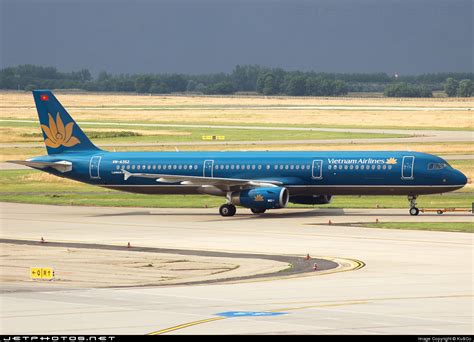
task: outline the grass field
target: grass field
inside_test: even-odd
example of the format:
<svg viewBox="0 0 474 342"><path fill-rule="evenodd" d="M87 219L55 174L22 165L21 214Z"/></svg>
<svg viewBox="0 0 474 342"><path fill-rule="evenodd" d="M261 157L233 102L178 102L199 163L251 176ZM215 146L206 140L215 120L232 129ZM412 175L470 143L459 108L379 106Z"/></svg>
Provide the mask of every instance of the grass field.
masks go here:
<svg viewBox="0 0 474 342"><path fill-rule="evenodd" d="M225 141L256 141L309 140L337 139L380 138L404 137L409 135L395 134L377 134L337 132L305 131L256 130L212 128L178 128L172 127L164 129L159 129L152 127L140 127L140 129L130 126L114 127L114 126L86 124L81 126L85 133L98 145L106 143L137 143L154 142L158 143L171 142L202 142L202 136L214 135L225 136ZM34 142L43 143L42 135L38 123L0 122L0 143L13 143Z"/></svg>
<svg viewBox="0 0 474 342"><path fill-rule="evenodd" d="M459 232L474 233L474 221L470 222L391 222L369 223L353 224L351 225L359 227L376 228L394 229L417 230L442 231L453 232Z"/></svg>
<svg viewBox="0 0 474 342"><path fill-rule="evenodd" d="M474 107L474 98L447 98L413 99L333 97L306 98L302 97L241 97L171 96L147 96L131 94L73 94L57 93L58 98L78 121L104 121L139 122L231 124L297 125L327 127L417 128L424 129L428 127L439 129L474 129L472 113L464 109ZM2 118L25 119L36 120L36 113L31 93L0 92ZM389 107L396 107L404 110L395 110ZM416 112L413 108L424 109Z"/></svg>

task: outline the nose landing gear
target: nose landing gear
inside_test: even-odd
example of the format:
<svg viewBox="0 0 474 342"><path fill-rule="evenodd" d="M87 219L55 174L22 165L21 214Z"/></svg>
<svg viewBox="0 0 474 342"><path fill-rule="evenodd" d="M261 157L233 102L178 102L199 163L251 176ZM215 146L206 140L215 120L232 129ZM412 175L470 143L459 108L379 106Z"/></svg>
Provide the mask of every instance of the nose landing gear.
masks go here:
<svg viewBox="0 0 474 342"><path fill-rule="evenodd" d="M408 200L409 200L410 207L409 211L410 215L415 216L416 216L419 214L419 210L416 206L416 198L419 196L408 196Z"/></svg>

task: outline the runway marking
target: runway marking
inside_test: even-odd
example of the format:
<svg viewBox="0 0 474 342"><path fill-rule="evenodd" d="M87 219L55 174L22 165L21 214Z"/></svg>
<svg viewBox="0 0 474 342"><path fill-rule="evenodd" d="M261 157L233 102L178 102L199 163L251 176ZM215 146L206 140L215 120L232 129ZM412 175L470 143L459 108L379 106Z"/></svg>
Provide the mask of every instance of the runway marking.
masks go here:
<svg viewBox="0 0 474 342"><path fill-rule="evenodd" d="M370 301L350 301L352 302L322 304L298 307L289 308L285 308L270 310L262 310L268 312L275 312L290 311L307 309L314 308L334 307L350 305L366 304ZM148 335L159 335L178 330L197 325L211 322L219 320L231 318L236 318L234 317L215 317L213 318L205 319L197 321L191 322L157 331L147 334ZM335 270L323 271L310 275L324 275L342 272L352 271L357 270L365 266L364 262L354 259L342 259L351 262L349 268L344 268L340 262L336 262L340 265ZM341 260L341 259L331 258L331 260ZM259 281L270 281L271 279L261 280ZM255 280L256 282L260 280Z"/></svg>
<svg viewBox="0 0 474 342"><path fill-rule="evenodd" d="M215 317L187 323L160 330L147 334L148 335L159 335L178 330L186 328L197 325L211 322L226 319L236 318L235 316L231 317L226 317L218 316L220 317ZM360 301L358 302L337 303L331 304L325 304L308 306L302 307L288 308L273 310L265 310L265 312L272 312L289 311L306 309L311 308L316 308L333 307L342 306L364 304L369 303L364 301Z"/></svg>
<svg viewBox="0 0 474 342"><path fill-rule="evenodd" d="M398 300L409 299L435 299L450 298L473 297L474 295L448 295L444 296L435 296L413 297L397 297L379 298L363 299L355 301L348 301L336 303L332 303L312 305L303 306L299 307L281 308L276 309L272 310L265 310L265 312L273 312L292 311L308 309L328 308L335 307L345 306L350 305L356 305L367 304L373 301ZM224 319L234 318L236 317L215 317L213 318L205 319L197 321L191 322L150 333L147 335L156 335L163 334L185 328L201 324L207 323ZM427 319L416 317L410 317L413 319L419 319L431 321L439 321L432 319ZM392 315L395 317L406 317L404 316ZM459 322L450 322L457 324L464 324Z"/></svg>
<svg viewBox="0 0 474 342"><path fill-rule="evenodd" d="M149 333L146 335L159 335L178 330L193 326L210 322L220 320L227 319L224 317L212 317L214 318L210 318L192 322L187 323L179 325Z"/></svg>

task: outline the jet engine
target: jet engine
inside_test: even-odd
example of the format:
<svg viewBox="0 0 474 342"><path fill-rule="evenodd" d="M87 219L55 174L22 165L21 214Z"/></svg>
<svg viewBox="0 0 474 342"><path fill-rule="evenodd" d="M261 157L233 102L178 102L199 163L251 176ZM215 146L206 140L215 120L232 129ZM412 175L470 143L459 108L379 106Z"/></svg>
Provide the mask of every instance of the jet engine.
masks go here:
<svg viewBox="0 0 474 342"><path fill-rule="evenodd" d="M267 210L265 209L272 209L283 208L287 206L289 198L289 193L287 189L283 187L263 187L261 188L256 188L245 190L238 192L233 192L231 195L231 200L234 205L239 205L247 208Z"/></svg>
<svg viewBox="0 0 474 342"><path fill-rule="evenodd" d="M293 196L289 198L290 203L301 204L327 204L331 202L332 196L333 195L312 195L308 196Z"/></svg>

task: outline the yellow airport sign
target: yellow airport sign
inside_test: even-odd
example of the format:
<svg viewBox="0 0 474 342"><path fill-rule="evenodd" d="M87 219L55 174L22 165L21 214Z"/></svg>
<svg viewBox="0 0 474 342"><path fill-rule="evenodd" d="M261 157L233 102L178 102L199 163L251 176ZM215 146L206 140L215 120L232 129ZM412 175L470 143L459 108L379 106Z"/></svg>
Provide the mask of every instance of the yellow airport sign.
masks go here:
<svg viewBox="0 0 474 342"><path fill-rule="evenodd" d="M204 136L202 136L202 140L225 140L225 136L208 135Z"/></svg>
<svg viewBox="0 0 474 342"><path fill-rule="evenodd" d="M43 279L52 280L54 277L54 271L53 269L49 267L43 268L35 267L31 267L30 269L30 273L31 279Z"/></svg>

